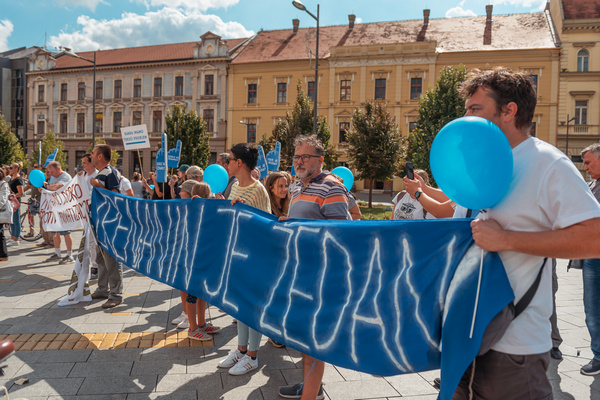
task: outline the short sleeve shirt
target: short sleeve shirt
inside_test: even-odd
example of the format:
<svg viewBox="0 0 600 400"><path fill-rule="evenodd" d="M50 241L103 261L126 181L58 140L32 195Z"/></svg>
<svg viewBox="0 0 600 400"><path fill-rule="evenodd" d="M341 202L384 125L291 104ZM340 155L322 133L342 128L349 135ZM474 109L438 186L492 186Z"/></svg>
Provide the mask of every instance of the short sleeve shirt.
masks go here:
<svg viewBox="0 0 600 400"><path fill-rule="evenodd" d="M292 218L319 219L343 219L350 220L351 217L348 211L348 194L345 187L327 171L324 171L311 180L308 185L304 186L302 181L298 180L293 190L288 216Z"/></svg>
<svg viewBox="0 0 600 400"><path fill-rule="evenodd" d="M120 181L121 176L119 172L115 168L110 165L108 165L99 171L96 177L101 186L108 190L114 190L119 191Z"/></svg>
<svg viewBox="0 0 600 400"><path fill-rule="evenodd" d="M72 179L70 175L66 172L63 171L58 177L55 177L51 176L50 179L49 184L52 185L57 183L61 183L64 186L68 184L71 180Z"/></svg>

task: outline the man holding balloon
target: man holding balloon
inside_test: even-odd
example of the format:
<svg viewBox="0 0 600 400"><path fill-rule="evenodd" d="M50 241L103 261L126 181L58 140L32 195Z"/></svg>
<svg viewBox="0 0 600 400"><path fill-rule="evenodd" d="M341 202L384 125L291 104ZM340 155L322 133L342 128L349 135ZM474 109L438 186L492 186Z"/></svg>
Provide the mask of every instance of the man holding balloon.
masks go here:
<svg viewBox="0 0 600 400"><path fill-rule="evenodd" d="M452 122L440 131L431 149L431 169L440 187L458 205L473 209L484 209L482 215L471 223L474 241L482 250L498 252L504 265L517 302L532 285L541 269L541 280L533 298L523 312L511 322L505 334L484 354L476 358L465 373L454 395L454 399L480 398L493 399L552 399L552 388L546 375L552 343L550 321L552 310L551 268L543 266L544 257L559 258L600 258L600 207L572 162L558 149L529 135L536 103L536 94L529 76L499 67L489 71L473 70L461 87L461 94L466 100L466 117Z"/></svg>

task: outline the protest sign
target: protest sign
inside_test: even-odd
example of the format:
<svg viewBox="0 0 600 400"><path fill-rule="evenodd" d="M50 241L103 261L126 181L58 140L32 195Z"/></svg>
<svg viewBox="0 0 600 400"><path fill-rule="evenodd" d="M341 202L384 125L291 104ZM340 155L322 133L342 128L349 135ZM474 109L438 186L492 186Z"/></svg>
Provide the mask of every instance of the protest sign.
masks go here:
<svg viewBox="0 0 600 400"><path fill-rule="evenodd" d="M166 133L163 132L161 141L162 147L158 150L156 158L156 178L157 182L163 182L163 183L168 181L167 172L167 156L168 152L167 145L167 138Z"/></svg>
<svg viewBox="0 0 600 400"><path fill-rule="evenodd" d="M58 147L56 148L55 148L54 152L50 154L47 158L45 162L44 167L47 167L49 163L55 160L58 151Z"/></svg>
<svg viewBox="0 0 600 400"><path fill-rule="evenodd" d="M147 126L144 124L133 126L120 128L121 133L123 141L124 150L130 150L141 149L150 147L149 136L147 129Z"/></svg>
<svg viewBox="0 0 600 400"><path fill-rule="evenodd" d="M176 147L168 150L167 157L167 164L169 168L177 168L179 167L181 148L181 140L177 140Z"/></svg>
<svg viewBox="0 0 600 400"><path fill-rule="evenodd" d="M84 227L88 220L87 211L90 201L90 195L87 184L84 176L77 175L67 184L55 191L50 191L43 189L40 204L40 217L43 225L43 229L47 232L53 232L71 230Z"/></svg>
<svg viewBox="0 0 600 400"><path fill-rule="evenodd" d="M268 174L268 168L264 151L263 147L259 144L257 147L259 154L256 167L259 169L260 173L260 179L264 179Z"/></svg>
<svg viewBox="0 0 600 400"><path fill-rule="evenodd" d="M275 149L268 152L266 156L267 163L269 172L270 171L277 171L279 170L280 162L280 148L281 146L279 141L278 140L275 144Z"/></svg>

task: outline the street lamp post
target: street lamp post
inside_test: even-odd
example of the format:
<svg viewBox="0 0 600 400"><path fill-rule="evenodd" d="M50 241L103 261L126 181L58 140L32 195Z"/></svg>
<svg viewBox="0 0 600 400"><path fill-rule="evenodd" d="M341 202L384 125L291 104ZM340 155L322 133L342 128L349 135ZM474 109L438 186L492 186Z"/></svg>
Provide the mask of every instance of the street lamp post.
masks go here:
<svg viewBox="0 0 600 400"><path fill-rule="evenodd" d="M566 148L565 153L569 159L571 159L568 153L569 145L569 123L576 119L576 117L575 116L569 119L569 115L567 113L566 132Z"/></svg>
<svg viewBox="0 0 600 400"><path fill-rule="evenodd" d="M317 110L318 88L318 74L319 52L319 11L320 7L318 3L317 8L317 14L316 16L306 9L302 2L298 0L295 0L291 3L298 9L304 11L316 20L316 44L315 67L314 96L313 99L314 104L313 117L313 134L317 134Z"/></svg>
<svg viewBox="0 0 600 400"><path fill-rule="evenodd" d="M71 50L73 49L66 47L58 47L62 51L54 57L65 55L72 57L78 58L93 64L93 71L92 94L92 140L92 148L95 147L96 122L96 110L95 112L96 99L96 51L94 51L93 61L78 55Z"/></svg>

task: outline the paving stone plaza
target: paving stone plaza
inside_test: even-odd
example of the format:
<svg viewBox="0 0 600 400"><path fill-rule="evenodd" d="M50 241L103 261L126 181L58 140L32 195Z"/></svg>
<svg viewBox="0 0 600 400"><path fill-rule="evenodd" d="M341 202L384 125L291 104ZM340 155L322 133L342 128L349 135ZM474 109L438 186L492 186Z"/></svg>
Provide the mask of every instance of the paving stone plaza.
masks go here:
<svg viewBox="0 0 600 400"><path fill-rule="evenodd" d="M213 324L223 327L222 331L214 335L214 341L192 343L169 322L181 313L181 301L178 291L127 269L124 273L124 303L110 310L101 309L102 299L61 308L56 303L64 297L71 277L73 264L44 263L53 250L36 248L34 244L21 241L20 247L9 247L10 261L0 264L0 339L9 338L14 340L18 351L6 361L5 376L0 377L0 383L9 389L10 399L48 400L67 399L120 400L147 399L190 400L279 399L278 387L301 382L302 366L300 353L290 348L275 348L264 339L258 355L260 369L241 376L230 376L225 369L218 369L216 364L236 346L236 326L230 317L213 306L208 309ZM556 399L600 399L600 383L595 378L581 375L578 369L591 359L590 341L583 312L581 270L566 271L566 260L558 260L559 290L557 296L558 322L564 342L561 348L565 357L560 361L552 360L548 373L553 385ZM440 375L438 371L390 377L374 376L328 365L324 375L325 398L333 400L372 399L437 399L437 391L433 386L433 379ZM20 386L14 383L21 378L28 378L29 382ZM73 232L74 243L78 243L82 232Z"/></svg>

